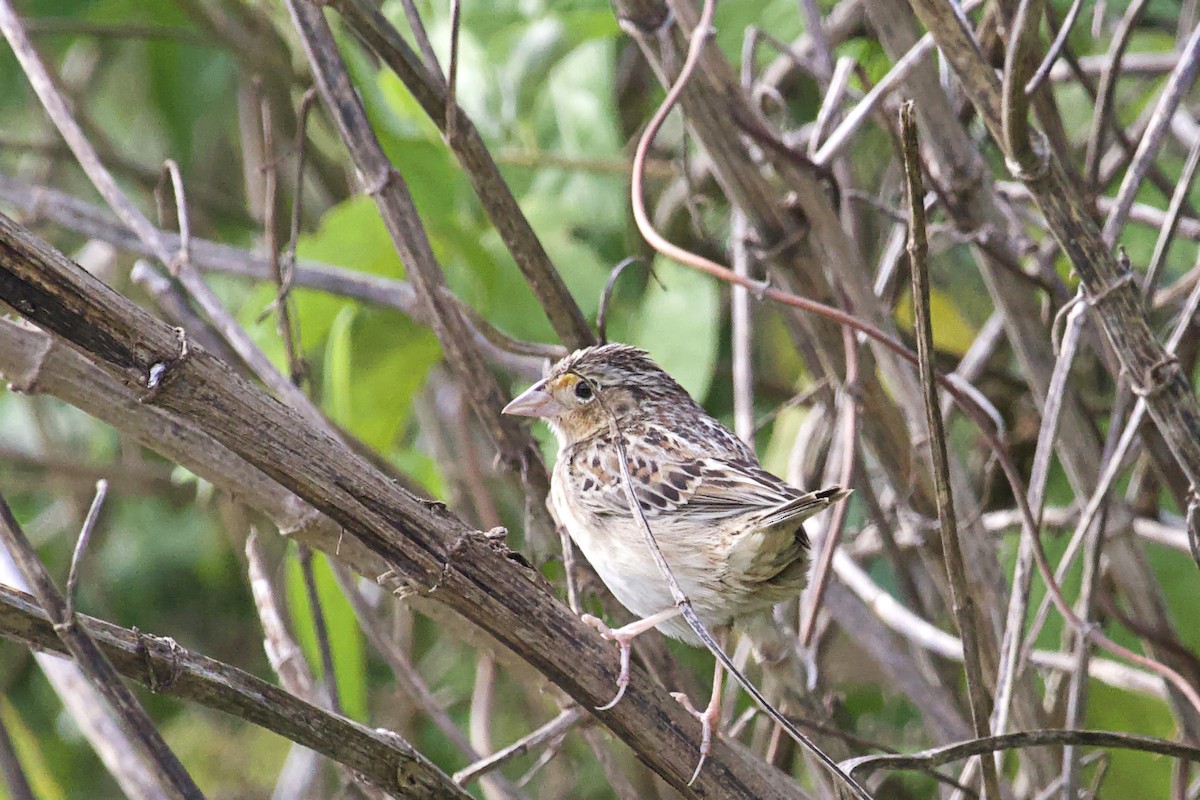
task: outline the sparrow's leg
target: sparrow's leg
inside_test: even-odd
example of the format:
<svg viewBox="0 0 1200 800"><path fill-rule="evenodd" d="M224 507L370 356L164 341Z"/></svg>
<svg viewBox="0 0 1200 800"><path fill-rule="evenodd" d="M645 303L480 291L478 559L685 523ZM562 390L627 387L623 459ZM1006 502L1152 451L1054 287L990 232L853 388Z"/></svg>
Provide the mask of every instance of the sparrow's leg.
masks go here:
<svg viewBox="0 0 1200 800"><path fill-rule="evenodd" d="M623 696L630 682L631 643L635 637L682 613L679 607L672 607L643 619L637 620L620 628L612 629L600 619L590 614L585 614L580 617L583 622L597 629L603 638L617 642L620 648L620 670L617 682L618 688L616 696L608 703L595 710L602 711L610 709L616 705Z"/></svg>
<svg viewBox="0 0 1200 800"><path fill-rule="evenodd" d="M672 693L672 696L700 721L702 728L700 750L700 757L694 772L689 781L689 786L696 780L711 750L713 733L718 727L721 716L722 685L723 681L724 668L718 659L715 664L713 683L713 688L709 703L703 712L697 711L686 694L681 692Z"/></svg>

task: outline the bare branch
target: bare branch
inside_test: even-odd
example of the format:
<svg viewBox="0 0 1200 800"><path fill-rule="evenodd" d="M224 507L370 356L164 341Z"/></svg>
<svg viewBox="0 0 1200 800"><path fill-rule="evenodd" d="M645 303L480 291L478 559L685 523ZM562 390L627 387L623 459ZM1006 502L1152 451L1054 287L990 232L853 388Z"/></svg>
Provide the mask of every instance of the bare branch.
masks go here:
<svg viewBox="0 0 1200 800"><path fill-rule="evenodd" d="M72 618L75 614L75 607L82 560L95 527L108 490L108 481L104 479L99 479L96 484L95 494L92 502L80 531L70 564L65 596L66 608L66 618Z"/></svg>
<svg viewBox="0 0 1200 800"><path fill-rule="evenodd" d="M68 604L59 592L13 514L5 499L0 495L0 535L22 574L47 612L47 630L52 638L59 640L110 707L121 718L127 748L153 766L159 789L165 797L203 800L202 793L158 733L148 715L130 691L122 682L111 664L84 627L80 625L78 616L71 614Z"/></svg>
<svg viewBox="0 0 1200 800"><path fill-rule="evenodd" d="M910 219L908 244L920 374L924 395L944 560L952 594L953 608L963 642L970 707L975 733L980 736L988 733L989 699L985 682L980 640L983 635L970 589L962 553L951 491L946 441L936 390L932 360L933 342L929 303L930 290L927 264L922 182L914 107L911 101L902 106L900 117L904 151L905 170ZM1000 800L1000 790L994 761L981 758L985 798Z"/></svg>
<svg viewBox="0 0 1200 800"><path fill-rule="evenodd" d="M79 628L93 638L120 673L164 693L183 698L243 718L315 750L369 778L372 783L400 796L433 798L469 796L395 733L375 730L320 709L241 670L190 651L170 639L152 636L81 615ZM22 593L0 585L0 634L32 646L63 654L65 650L45 612Z"/></svg>
<svg viewBox="0 0 1200 800"><path fill-rule="evenodd" d="M1103 731L1045 729L1037 731L1019 732L998 736L986 737L936 748L910 755L885 754L860 757L846 762L847 769L854 771L862 769L930 769L947 763L976 755L1011 749L1069 743L1084 746L1108 747L1154 753L1194 761L1200 758L1200 749L1155 738Z"/></svg>

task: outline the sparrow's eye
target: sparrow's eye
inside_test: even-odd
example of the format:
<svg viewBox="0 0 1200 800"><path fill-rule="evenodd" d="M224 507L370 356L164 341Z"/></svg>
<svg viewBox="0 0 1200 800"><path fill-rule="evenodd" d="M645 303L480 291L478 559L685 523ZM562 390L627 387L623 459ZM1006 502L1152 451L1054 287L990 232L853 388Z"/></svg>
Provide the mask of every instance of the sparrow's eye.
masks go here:
<svg viewBox="0 0 1200 800"><path fill-rule="evenodd" d="M594 394L591 385L585 380L581 380L576 383L575 390L576 397L585 401L590 400Z"/></svg>

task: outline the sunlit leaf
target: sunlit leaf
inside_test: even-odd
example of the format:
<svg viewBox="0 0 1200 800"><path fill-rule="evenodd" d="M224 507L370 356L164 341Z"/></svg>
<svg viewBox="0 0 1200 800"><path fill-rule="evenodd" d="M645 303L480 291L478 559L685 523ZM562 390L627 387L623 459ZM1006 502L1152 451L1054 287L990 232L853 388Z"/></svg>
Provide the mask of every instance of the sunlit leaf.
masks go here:
<svg viewBox="0 0 1200 800"><path fill-rule="evenodd" d="M355 618L353 610L343 595L323 554L314 553L312 562L315 581L329 635L329 641L340 698L346 713L350 718L361 721L367 720L366 672L366 654L364 636ZM322 677L322 663L301 566L296 558L288 558L286 575L288 606L291 612L294 631L315 677Z"/></svg>
<svg viewBox="0 0 1200 800"><path fill-rule="evenodd" d="M663 258L655 260L655 271L664 286L652 281L648 286L640 313L630 332L630 343L646 348L659 364L699 401L703 401L713 378L718 352L718 335L720 326L719 288L712 278Z"/></svg>
<svg viewBox="0 0 1200 800"><path fill-rule="evenodd" d="M7 698L0 696L0 721L6 729L10 737L21 767L30 784L35 796L44 800L67 800L68 796L55 776L56 771L47 760L38 737L18 711ZM5 787L0 784L0 792L5 792Z"/></svg>

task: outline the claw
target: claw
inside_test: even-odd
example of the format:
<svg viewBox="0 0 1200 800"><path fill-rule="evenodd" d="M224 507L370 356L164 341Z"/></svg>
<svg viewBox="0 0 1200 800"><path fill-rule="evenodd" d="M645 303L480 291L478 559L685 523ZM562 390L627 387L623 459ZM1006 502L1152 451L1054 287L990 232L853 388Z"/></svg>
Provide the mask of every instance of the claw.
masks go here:
<svg viewBox="0 0 1200 800"><path fill-rule="evenodd" d="M617 681L618 689L616 696L606 704L595 709L599 711L605 711L614 707L623 697L630 682L631 642L634 638L666 620L678 615L680 612L678 608L671 608L616 629L610 627L600 619L590 614L583 614L580 618L582 622L596 629L604 639L616 642L620 649L620 670Z"/></svg>
<svg viewBox="0 0 1200 800"><path fill-rule="evenodd" d="M711 703L703 712L696 709L687 695L682 692L674 692L670 695L678 702L694 717L701 723L702 728L698 762L692 775L688 782L689 786L693 784L698 777L706 760L712 749L713 732L719 723L720 719L720 710L719 703Z"/></svg>
<svg viewBox="0 0 1200 800"><path fill-rule="evenodd" d="M589 614L583 614L580 619L586 624L596 629L604 639L617 642L620 649L620 669L617 681L618 691L611 701L602 706L596 707L596 711L607 711L614 707L623 697L628 687L630 680L631 646L633 636L622 633L622 629L612 629L599 618Z"/></svg>

